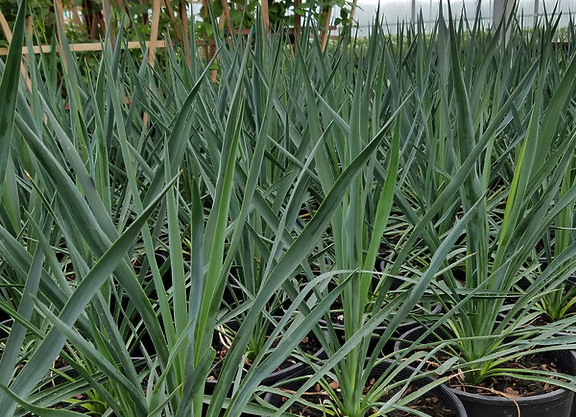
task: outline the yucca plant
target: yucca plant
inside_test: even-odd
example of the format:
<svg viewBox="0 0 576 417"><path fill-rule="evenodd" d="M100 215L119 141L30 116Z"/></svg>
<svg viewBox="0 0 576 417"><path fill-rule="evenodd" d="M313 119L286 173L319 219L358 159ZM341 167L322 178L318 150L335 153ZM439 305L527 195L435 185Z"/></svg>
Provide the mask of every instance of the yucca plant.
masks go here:
<svg viewBox="0 0 576 417"><path fill-rule="evenodd" d="M113 53L108 39L97 71L84 78L64 39L65 74L60 85L42 57L28 61L32 90L1 83L11 104L18 100L17 111L7 108L5 123L15 114L16 131L3 133L9 189L4 197L0 247L7 279L13 276L14 299L18 312L4 306L15 320L0 363L4 391L0 400L7 415L41 414L80 415L84 411L104 415L220 415L224 407L228 416L244 413L260 381L279 365L308 333L346 284L345 280L316 305L306 306L304 299L314 286L334 275L335 271L322 275L300 295L289 280L318 248L334 212L356 177L375 153L384 136L378 134L335 175L329 189L314 193L320 206L307 223L297 220L303 193L289 193L289 189L305 190L330 127L310 132L298 151L299 160L287 158L290 170L283 174L285 192L270 200L276 185L260 179L263 169L276 164L268 151L283 152L281 145L270 141L269 131L291 132L276 96L279 77L289 77L282 64L267 72L257 67L268 60L253 60L250 43L230 52L222 49L220 85L211 85L197 59L190 67L169 54L166 69L153 71L146 62L138 64L122 52L123 37L118 36ZM260 260L265 267L252 299L245 302L246 316L224 362L222 375L211 398L204 396L204 384L214 357L211 342L220 321L222 292L232 264L246 239L259 248ZM282 285L293 302L246 374L243 370L249 339L262 317L262 311ZM252 93L263 100L257 118L246 116L245 84L251 81L263 89ZM164 278L155 258L157 249L169 250L170 276ZM2 80L18 77L20 60L12 52ZM49 376L56 360L73 368L76 375L57 370L60 379ZM182 236L190 236L190 262L183 261ZM130 261L144 253L143 273L136 274ZM137 360L130 355L136 344L145 357ZM297 308L303 320L286 325ZM14 34L24 36L22 18ZM149 267L152 281L141 279ZM53 92L66 90L66 101ZM274 350L269 343L280 336L280 341ZM272 51L280 57L282 44ZM18 201L27 201L25 213ZM253 405L259 411L268 412L265 407ZM312 71L313 62L301 70ZM146 335L150 344L139 343Z"/></svg>
<svg viewBox="0 0 576 417"><path fill-rule="evenodd" d="M303 82L292 90L293 101L297 104L293 111L294 126L302 120L307 123L303 141L328 133L321 145L325 151L315 157L317 180L310 184L326 194L344 169L376 141L381 142L378 149L371 152L369 161L337 207L331 221L333 249L329 247L318 256L319 273L333 271L339 274L348 271L341 296L344 332L339 334L331 322L330 310L326 311L328 338L321 340L328 354L328 360L305 380L295 396L288 399L278 413L289 409L303 392L319 381L327 395L327 405L313 404L303 399L305 406L316 408L330 415L364 416L377 409L381 415L395 407L402 407L425 390L401 399L401 392L388 402L382 400L383 395L395 386L406 388L408 381L392 382L400 369L420 356L412 357L409 349L405 353L406 362L391 367L367 389L372 370L382 359L381 351L399 325L407 319L411 311L420 301L443 261L443 257L467 219L463 220L441 247L421 280L413 288L388 298L392 277L384 276L378 294L373 293L373 271L394 199L401 149L401 115L410 92L400 92L393 98L385 78L391 76L380 58L390 53L384 36L375 25L365 60L352 61L348 45L344 42L341 49L331 48L331 54L323 54L317 42L295 56L292 70ZM308 303L314 306L318 299L324 304L323 289L327 286L320 286ZM320 61L321 72L310 74L306 63ZM374 340L372 333L375 327L386 326L384 333ZM306 108L308 118L302 119L298 111Z"/></svg>
<svg viewBox="0 0 576 417"><path fill-rule="evenodd" d="M565 264L555 266L560 271L564 269L563 275L567 277L561 285L556 286L545 293L542 298L538 303L538 307L544 312L549 320L557 321L572 316L574 312L574 305L576 302L576 288L574 285L574 268L569 261ZM555 258L559 256L567 249L574 240L573 232L574 228L573 224L574 220L574 204L569 204L560 212L543 239L543 251L537 253L541 266L541 272L542 274ZM574 176L573 168L574 160L569 162L561 187L558 192L560 199L569 190L570 186L576 182Z"/></svg>
<svg viewBox="0 0 576 417"><path fill-rule="evenodd" d="M567 112L576 63L573 58L556 83L547 76L554 55L549 42L556 25L551 25L535 33L532 45L518 47L538 52L537 62L530 64L509 45L502 45L498 30L484 42L477 42L478 53L463 54L460 49L461 35L451 18L447 29L441 19L438 37L439 78L449 81L438 86L438 117L445 121L440 137L434 136L429 141L445 141L449 171L441 175L441 187L431 205L422 209L414 235L432 232L441 238L433 216L456 201L452 216L472 214L462 239L464 275L445 274L439 294L447 314L414 343L419 343L439 327L443 327L443 341L447 335L456 338L447 351L468 384L479 384L487 377L505 374L527 379L544 380L549 376L537 371L523 372L502 367L507 361L530 353L551 351L571 346L573 339L554 339L553 334L570 323L565 321L549 327L523 328L539 314L533 309L545 292L559 287L576 265L571 259L575 248L572 244L530 285L518 294L515 285L535 271L534 254L536 245L561 212L574 204L574 184L565 184L565 192L560 191L573 157L572 150L576 137ZM505 83L508 87L507 95L502 95L499 87ZM480 65L463 65L479 58ZM445 222L450 220L447 214L439 220ZM561 387L570 385L554 380ZM521 28L515 27L516 34L521 35ZM513 169L509 177L506 165ZM435 165L436 160L423 161Z"/></svg>
<svg viewBox="0 0 576 417"><path fill-rule="evenodd" d="M567 205L558 215L542 239L542 248L538 247L537 258L541 264L542 271L557 257L567 250L574 239L574 215L575 203ZM552 289L544 295L538 305L550 320L561 320L573 314L573 306L576 301L576 294L571 275L563 284ZM559 58L550 60L550 75L557 86L561 82L562 74L569 67L571 56L562 54L560 50L553 54ZM564 197L576 180L575 173L574 158L571 158L567 163L562 183L558 191L558 199ZM563 123L558 127L559 135L569 135L572 127L574 110L572 105L563 115ZM569 262L567 265L559 265L558 269L567 268L567 275L572 270ZM573 24L568 28L573 31Z"/></svg>

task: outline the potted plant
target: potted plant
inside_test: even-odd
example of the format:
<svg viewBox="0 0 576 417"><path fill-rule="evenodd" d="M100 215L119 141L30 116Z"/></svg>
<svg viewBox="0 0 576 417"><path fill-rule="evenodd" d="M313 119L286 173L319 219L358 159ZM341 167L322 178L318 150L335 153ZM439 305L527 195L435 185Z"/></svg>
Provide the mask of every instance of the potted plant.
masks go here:
<svg viewBox="0 0 576 417"><path fill-rule="evenodd" d="M69 112L62 110L50 95L53 86L30 96L31 103L45 102L46 106L19 104L15 125L26 146L19 143L10 163L25 168L29 176L19 172L18 188L36 205L32 219L18 222L25 236L39 243L20 242L1 224L0 237L3 246L12 248L5 260L24 282L40 283L36 299L21 298L27 308L35 308L42 319L39 329L30 325L25 316L17 318L36 334L35 345L42 349L32 352L26 365L18 370L7 359L26 350L18 338L9 341L2 366L8 387L0 397L8 415L18 412L47 413L69 396L97 393L85 404L118 415L186 414L217 416L226 407L228 416L240 416L260 383L281 363L313 328L324 338L316 323L348 282L344 281L310 309L304 301L312 289L336 273L324 274L300 295L290 282L293 272L315 252L341 199L383 142L388 126L365 143L334 179L330 189L318 194L319 208L308 222L294 226L302 199L295 193L286 193L277 213L270 209L275 188L260 178L270 160L270 128L284 133L282 109L277 108L275 78L285 67L273 68L272 79L248 67L262 68L270 56L254 62L250 48L222 52L221 67L223 80L217 89L205 80L206 71L181 76L182 83L193 80L187 88L164 92L164 74L151 72L144 61L140 75L128 55L127 74L119 70L120 52L105 51L96 88L82 80L75 61L64 43L64 51L69 67L64 80L71 95ZM245 300L247 315L224 360L222 375L211 396L205 397L204 382L213 363L212 338L221 319L222 294L231 268L246 237L254 241L263 266L262 279L251 300ZM281 286L293 301L290 311L275 325L267 343L282 337L274 349L267 345L253 358L254 365L243 375L247 345L262 312ZM291 168L287 189L306 189L309 181L315 180L312 169L318 152L331 127L326 127L306 137ZM57 387L57 396L40 389L56 358L63 358L78 371L78 379ZM143 244L150 266L152 291L146 294L129 261ZM260 76L259 86L270 86L256 116L245 114L245 96L262 97L243 90ZM69 253L76 279L71 284L61 278L54 242L61 242ZM164 277L154 255L157 245L155 238L166 231L170 274ZM151 346L143 350L145 369L131 359L129 347L143 332L150 337ZM150 131L137 116L145 109L158 129L166 129L161 141L147 135ZM187 235L190 228L191 259L184 263L181 238ZM122 326L116 319L140 315L143 326ZM51 79L36 62L31 56L33 79ZM134 87L132 109L124 106L125 89ZM111 311L110 304L121 301L127 293L129 306ZM279 57L283 52L281 41L276 49L266 49L271 56ZM88 107L96 112L86 124L85 112ZM287 325L297 309L301 321ZM172 59L169 72L182 70ZM260 226L268 228L267 235L257 233ZM171 111L156 107L164 101ZM34 113L40 108L47 121ZM150 77L140 85L142 73ZM194 141L181 139L193 134ZM286 134L287 148L292 137Z"/></svg>
<svg viewBox="0 0 576 417"><path fill-rule="evenodd" d="M388 299L385 290L375 295L371 294L373 270L394 198L400 151L400 121L391 117L379 128L379 106L371 107L372 97L377 104L383 87L373 93L371 83L363 83L364 77L380 79L384 74L375 70L381 67L379 60L383 54L377 52L382 45L376 32L367 62L358 64L356 89L346 113L338 114L339 94L345 94L342 88L331 84L331 77L323 88L330 93L326 100L315 93L302 63L295 68L304 78L305 103L314 128L320 130L323 121L329 124L338 121L339 126L333 129L330 140L325 146L339 169L346 170L348 162L365 152L365 146L394 127L394 131L384 137L389 138L384 156L386 163L381 165L375 154L339 204L332 217L330 229L334 237L333 262L319 262L320 272L332 271L346 279L338 284L342 288L343 320L344 324L343 335L338 335L331 321L328 308L324 317L329 336L321 340L329 357L322 366L315 365L316 372L292 388L298 391L279 407L278 413L288 410L313 385L319 381L325 394L324 401L330 401L330 413L358 417L382 406L381 397L393 385L391 381L398 371L398 366L379 367L382 349L420 300L441 262L435 261L426 277L398 296ZM332 190L340 172L326 164L324 155L319 154L316 161L321 187L324 192ZM326 303L321 287L306 301L310 307ZM373 345L372 334L376 327L384 325L384 330ZM353 68L345 68L332 79L346 78L345 72ZM455 228L448 241L454 241L461 227ZM450 244L445 243L438 253L445 253ZM383 174L383 183L379 183L377 173ZM388 406L399 400L399 394ZM394 115L401 112L401 103ZM328 373L330 382L323 379ZM385 275L382 280L392 281ZM400 400L397 407L406 403Z"/></svg>
<svg viewBox="0 0 576 417"><path fill-rule="evenodd" d="M544 292L560 287L576 265L572 259L576 246L571 244L522 292L516 292L516 283L535 270L533 253L536 245L562 211L574 204L574 183L566 187L565 179L573 158L572 151L576 138L573 129L561 127L562 114L569 99L576 68L576 60L572 59L557 83L549 86L550 80L546 76L549 63L551 26L534 36L541 36L540 60L510 92L513 97L519 89L530 88L532 101L519 104L526 109L525 126L522 130L508 129L513 146L506 151L506 158L512 158L514 169L510 186L504 194L488 188L489 178L499 173L490 171L498 131L503 132L507 126L506 114L511 110L509 98L489 113L482 129L478 127L480 113L486 114L482 104L491 102L490 94L498 92L485 85L489 73L479 73L470 86L466 84L456 30L451 17L447 33L441 20L438 43L446 47L439 59L446 63L444 70L452 79L453 104L450 108L454 115L455 124L451 131L453 139L449 153L453 163L451 178L430 208L426 208L415 227L418 232L435 230L431 220L441 207L455 200L460 213L472 215L462 239L465 246L465 275L456 279L453 274L445 274L438 290L446 315L410 343L419 344L426 340L453 339L438 361L458 371L452 382L461 379L461 386L480 386L489 379L513 377L519 380L542 381L572 390L561 371L558 379L546 379L549 375L537 370L523 371L506 366L519 357L571 348L576 339L557 338L554 334L569 323L565 321L554 326L525 329L526 324L540 313L534 312L534 306L542 300ZM519 59L510 48L496 49L499 41L496 31L488 53L481 58L479 68L488 72L490 60ZM457 391L471 415L510 415L501 405L502 397L490 409L491 398L484 395L487 408L479 412L463 391ZM496 204L488 203L491 196L505 201L505 212L488 211ZM504 399L512 406L520 404L517 399ZM448 97L448 90L440 92L443 101ZM472 101L481 98L480 89L485 96L484 102ZM531 406L518 410L524 415ZM552 92L549 97L543 92L549 88ZM499 83L497 75L490 83ZM460 183L453 183L454 178L460 178ZM565 415L569 407L562 410ZM437 337L426 339L433 334Z"/></svg>

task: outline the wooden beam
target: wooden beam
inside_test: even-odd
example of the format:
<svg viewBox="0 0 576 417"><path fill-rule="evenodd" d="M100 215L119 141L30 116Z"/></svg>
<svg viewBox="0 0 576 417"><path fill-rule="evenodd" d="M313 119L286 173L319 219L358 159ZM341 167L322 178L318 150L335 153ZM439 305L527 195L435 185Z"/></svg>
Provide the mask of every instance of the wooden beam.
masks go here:
<svg viewBox="0 0 576 417"><path fill-rule="evenodd" d="M78 43L76 44L70 44L69 47L71 52L81 52L100 51L103 49L102 44L98 43ZM50 53L52 48L51 45L43 45L39 46L34 46L32 51L36 54L43 53ZM162 40L153 42L148 41L144 43L147 47L162 48L167 46L166 41ZM140 42L136 41L128 42L127 49L137 49L141 47ZM0 48L0 56L6 56L8 53L8 48ZM23 55L27 55L29 51L26 47L22 51Z"/></svg>

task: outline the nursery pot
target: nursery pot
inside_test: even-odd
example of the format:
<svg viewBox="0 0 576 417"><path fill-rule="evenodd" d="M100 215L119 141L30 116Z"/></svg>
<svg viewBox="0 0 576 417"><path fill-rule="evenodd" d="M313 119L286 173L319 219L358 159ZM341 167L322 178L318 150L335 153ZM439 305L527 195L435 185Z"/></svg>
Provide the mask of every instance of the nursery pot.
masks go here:
<svg viewBox="0 0 576 417"><path fill-rule="evenodd" d="M393 337L397 337L422 325L416 321L410 320L411 321L404 322L397 326L392 335ZM381 335L382 336L388 327L385 326L379 326L374 329L372 333L371 348L375 348ZM343 337L344 333L344 325L333 321L332 325L339 336ZM391 338L385 345L383 349L384 353L391 353L394 349L394 344ZM439 314L442 310L442 305L436 304L430 313ZM319 324L323 327L327 326L326 320L320 319Z"/></svg>
<svg viewBox="0 0 576 417"><path fill-rule="evenodd" d="M399 336L413 329L421 326L421 324L416 321L408 321L399 325L395 331L394 335ZM437 314L441 313L442 309L442 305L437 303L431 311L432 314Z"/></svg>
<svg viewBox="0 0 576 417"><path fill-rule="evenodd" d="M277 370L262 380L261 385L270 386L281 380L295 377L304 373L310 369L309 365L303 362L298 362L286 368ZM205 393L210 394L213 392L218 381L216 380L206 380L205 385ZM240 323L234 319L226 323L225 325L235 332L240 328ZM317 359L325 359L327 356L323 347L321 347L314 355ZM312 331L309 336L309 337L313 335Z"/></svg>
<svg viewBox="0 0 576 417"><path fill-rule="evenodd" d="M452 410L457 417L465 417L468 415L462 403L454 393L444 385L433 387L430 391L442 404L446 408ZM384 361L374 366L369 376L368 380L380 377L390 366L395 366L393 361ZM283 396L278 394L268 393L264 398L264 400L276 407L280 407L283 403ZM281 389L285 389L289 391L296 391L304 384L301 379L296 381L287 381L286 384L281 385ZM421 388L429 383L433 382L433 378L425 376L412 381L411 386L417 389ZM416 372L414 368L406 367L399 371L398 380L408 379Z"/></svg>
<svg viewBox="0 0 576 417"><path fill-rule="evenodd" d="M543 394L531 396L508 398L469 393L448 387L450 391L460 399L470 417L570 417L574 393L566 389L558 388L551 392ZM576 359L570 351L564 350L554 351L554 356L558 358L559 363L572 375L576 375ZM398 350L406 345L406 341L415 340L426 331L422 326L401 335L401 341L397 341L394 348Z"/></svg>
<svg viewBox="0 0 576 417"><path fill-rule="evenodd" d="M400 324L394 331L394 335L398 336L408 331L421 325L420 323L414 320L410 320ZM392 278L391 284L389 290L394 291L401 287L404 282L403 280L396 278ZM434 304L430 311L433 314L439 314L442 310L442 305L439 303ZM379 326L373 331L378 335L382 335L387 328L384 326ZM377 262L376 269L379 271L384 271L386 262L385 261ZM376 291L376 289L379 279L373 277L372 281L373 287L373 291Z"/></svg>
<svg viewBox="0 0 576 417"><path fill-rule="evenodd" d="M244 300L245 295L241 287L235 284L227 283L224 289L223 296L223 301L227 306L236 305L240 301Z"/></svg>
<svg viewBox="0 0 576 417"><path fill-rule="evenodd" d="M7 319L4 319L0 321L0 340L4 339L8 337L12 329L14 322L12 318L8 317Z"/></svg>
<svg viewBox="0 0 576 417"><path fill-rule="evenodd" d="M556 417L571 416L571 412L573 396L573 392L562 389L557 389L549 393L535 396L514 398L514 400L500 397L495 397L463 392L458 390L454 390L450 388L460 399L464 405L470 417L484 417L488 416L499 417L537 417L552 416Z"/></svg>
<svg viewBox="0 0 576 417"><path fill-rule="evenodd" d="M530 286L530 281L525 277L521 279L520 280L517 284L520 289L525 290ZM571 286L572 285L576 285L576 272L574 272L566 278L565 283L565 285ZM548 259L545 257L540 257L539 260L540 263L543 271L548 267Z"/></svg>

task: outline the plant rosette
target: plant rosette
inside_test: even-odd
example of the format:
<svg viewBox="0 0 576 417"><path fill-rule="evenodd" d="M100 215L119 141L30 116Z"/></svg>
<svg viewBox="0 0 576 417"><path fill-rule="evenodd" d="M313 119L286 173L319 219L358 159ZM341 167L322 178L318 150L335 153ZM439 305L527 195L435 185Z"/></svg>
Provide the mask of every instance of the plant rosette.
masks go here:
<svg viewBox="0 0 576 417"><path fill-rule="evenodd" d="M521 351L515 354L506 354L504 346L491 356L478 361L479 366L470 363L458 366L459 355L453 350L443 349L435 353L436 360L428 361L424 368L433 374L450 375L446 387L460 399L471 417L489 416L494 417L547 416L570 417L574 394L572 390L558 387L558 385L568 386L563 380L573 381L572 376L576 375L576 359L570 350L545 350ZM426 335L425 327L418 327L402 335L394 347L398 352L414 343L421 344L423 349L432 349L440 340L447 341L449 336ZM476 384L466 381L465 374L481 368L485 376ZM454 344L443 342L447 347Z"/></svg>
<svg viewBox="0 0 576 417"><path fill-rule="evenodd" d="M434 385L435 379L418 373L414 368L386 360L375 365L370 372L364 392L362 417L376 413L392 417L399 417L412 416L415 412L424 413L433 417L462 417L467 416L466 410L456 395L449 389L443 385ZM347 415L341 408L341 404L339 384L336 379L326 378L322 382L317 383L301 396L300 400L291 405L288 411L293 414L310 417L331 416L342 416ZM267 394L264 399L275 407L279 407L303 385L303 379L294 379L280 384L279 389ZM371 401L376 397L377 401Z"/></svg>
<svg viewBox="0 0 576 417"><path fill-rule="evenodd" d="M559 268L565 277L562 283L552 290L545 293L536 305L551 321L556 321L576 314L576 272L571 264L563 270ZM543 273L550 263L548 258L542 256L539 260Z"/></svg>

